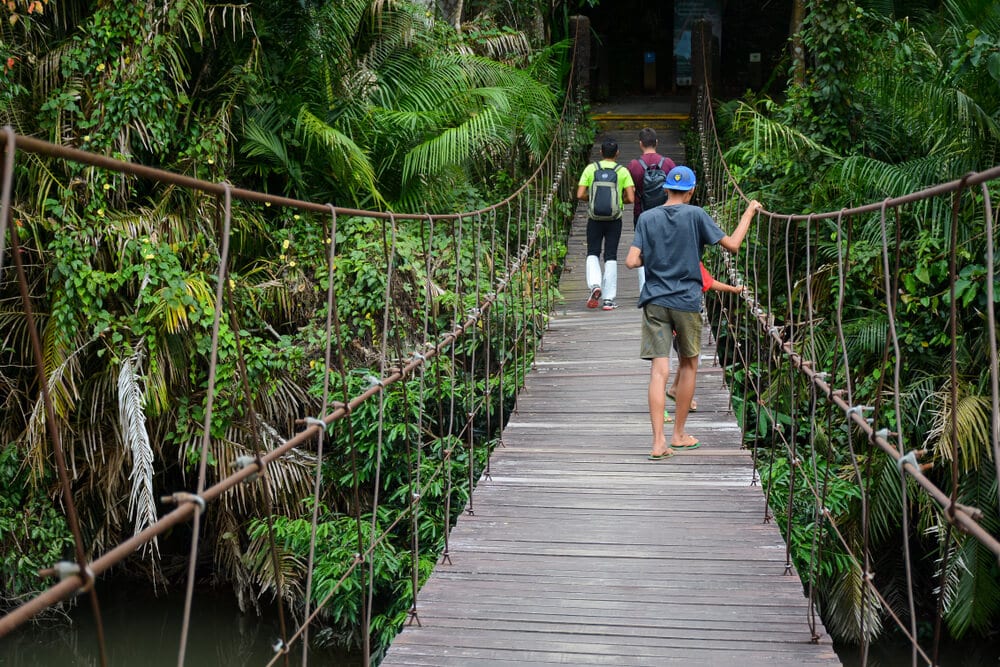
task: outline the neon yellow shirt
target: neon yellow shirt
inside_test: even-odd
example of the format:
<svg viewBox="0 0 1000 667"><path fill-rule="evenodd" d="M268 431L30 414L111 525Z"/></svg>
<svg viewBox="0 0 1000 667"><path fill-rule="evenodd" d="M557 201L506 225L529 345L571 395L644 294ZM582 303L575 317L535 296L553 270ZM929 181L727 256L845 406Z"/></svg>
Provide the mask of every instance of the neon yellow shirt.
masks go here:
<svg viewBox="0 0 1000 667"><path fill-rule="evenodd" d="M629 187L634 187L634 181L628 169L620 165L613 160L607 160L603 159L598 162L602 168L612 168L619 166L622 168L616 170L619 200L624 206L624 190ZM589 188L593 181L594 175L596 170L595 163L591 163L586 166L581 175L578 185Z"/></svg>

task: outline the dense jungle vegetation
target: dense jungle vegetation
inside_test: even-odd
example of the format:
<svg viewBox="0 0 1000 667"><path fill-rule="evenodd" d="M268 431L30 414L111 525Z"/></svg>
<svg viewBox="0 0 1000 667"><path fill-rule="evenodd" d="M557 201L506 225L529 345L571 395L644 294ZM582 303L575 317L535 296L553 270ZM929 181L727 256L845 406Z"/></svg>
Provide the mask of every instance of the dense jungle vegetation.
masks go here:
<svg viewBox="0 0 1000 667"><path fill-rule="evenodd" d="M277 1L234 4L201 0L137 3L18 0L0 5L0 123L23 135L241 188L363 210L440 213L472 211L501 200L533 170L553 139L564 97L567 43L551 39L551 22L565 15L537 2L477 2L466 7L460 27L426 3L393 0ZM20 235L33 309L42 333L45 366L88 554L101 554L158 518L160 495L194 487L203 437L219 249L220 202L214 197L91 167L22 153L17 163L12 217ZM333 377L340 400L363 393L386 360L379 343L387 339L404 351L418 350L428 332L448 331L495 279L484 264L471 230L459 241L453 224L400 223L394 235L396 286L412 305L385 316L387 230L383 219L342 216L331 240L330 217L238 201L233 205L228 317L220 322L217 393L211 419L209 481L226 476L239 457L272 448L297 431L295 419L322 414L328 281L338 292ZM383 532L410 502L407 481L417 460L430 480L436 465L451 468L422 495L420 577L426 576L440 551L445 527L462 509L469 490L469 452L449 420L490 382L495 403L512 401L519 368L504 357L526 358L543 316L536 301L501 295L492 340L473 344L492 347L493 369L468 345L429 361L423 377L392 385L381 405L371 400L331 431L323 471L313 601L332 590L362 545ZM49 585L36 572L73 553L34 372L28 327L15 274L7 261L0 285L0 601L8 609ZM262 516L260 487L246 484L214 506L204 521L199 581L234 590L244 610L281 600L301 618L309 550L316 451L308 446L269 466L273 522ZM372 626L374 655L399 629L410 608L411 534L405 524L377 547ZM183 587L189 527L163 537L110 574L153 591ZM358 646L366 572L358 567L323 611L323 630L312 639ZM509 229L477 231L508 236L488 261L505 267L533 220L523 215ZM468 425L482 445L496 436L496 404ZM278 543L277 566L268 547L268 523ZM327 275L330 242L338 248L334 274ZM566 218L571 206L557 203L549 214ZM481 469L488 448L477 448L475 467ZM553 275L531 287L551 291ZM490 433L482 415L494 413Z"/></svg>
<svg viewBox="0 0 1000 667"><path fill-rule="evenodd" d="M124 3L15 0L0 4L0 123L27 135L204 179L306 200L373 210L450 212L475 209L504 197L545 151L559 113L565 69L565 3L528 0L426 3L392 0ZM31 157L18 162L13 217L20 231L49 377L89 549L99 554L155 519L159 494L190 487L201 441L217 257L218 202L208 197L82 166ZM1000 129L1000 9L987 0L864 2L807 0L799 38L806 57L787 61L788 88L777 100L752 94L717 109L728 161L743 186L777 212L828 211L910 192L997 164ZM911 209L898 223L907 269L899 273L898 324L905 360L901 414L887 398L891 373L877 217L852 223L846 316L855 402L878 406L876 416L944 464L957 456L962 471L960 501L984 510L983 526L1000 536L991 426L983 232L979 218L959 219L959 403L951 405L947 331L949 210ZM215 477L243 453L259 427L269 448L296 430L295 418L320 413L323 367L328 219L242 203L234 208L233 322L222 322L220 386L211 428ZM1000 567L975 540L947 530L925 495L907 492L910 532L901 533L899 473L886 458L866 449L856 462L845 454L843 430L788 404L788 377L769 374L763 359L732 371L772 383L742 405L753 445L768 445L776 428L820 444L814 468L830 486L829 507L857 549L866 538L879 559L872 567L895 612L907 618L901 549L904 539L914 548L921 636L930 636L945 549L948 555L943 612L952 638L995 637L1000 623ZM0 601L8 608L42 588L36 572L73 552L50 456L17 283L5 263L0 290ZM407 442L447 430L433 407L418 415L406 397L423 388L432 407L473 394L477 378L451 367L467 358L465 349L454 358L438 358L426 373L458 378L455 386L407 384L386 394L386 469L377 484L386 510L373 518L365 500L374 492L375 405L355 415L353 432L333 429L320 514L325 540L313 599L320 598L357 551L356 512L382 530L390 514L406 505ZM381 223L359 216L338 226L340 314L350 396L361 392L378 360L385 285ZM812 506L796 500L791 540L799 572L819 584L824 622L836 638L855 642L893 633L882 608L860 598L862 569L813 518ZM231 587L247 610L276 596L278 576L267 557L265 527L245 490L217 505L205 525L203 564L215 585ZM314 455L305 450L271 470L286 606L302 610ZM384 646L407 616L410 536L403 531L377 557L375 644ZM163 540L113 573L157 589L178 587L187 555L187 533ZM354 579L326 610L320 641L358 643L360 579ZM831 322L839 236L826 224L812 296ZM415 291L434 281L421 272L428 229L401 229L399 251ZM447 512L439 487L419 528L422 542L440 547ZM438 329L473 284L435 283ZM788 501L787 459L762 465L777 508ZM837 368L838 343L828 327L808 342L822 368ZM778 264L772 297L778 313L788 292L801 299L804 284L781 285L785 267ZM256 421L242 403L237 338L245 354ZM814 573L807 563L817 533L823 538L824 568ZM872 492L867 536L862 528L859 483ZM354 498L350 452L356 454L362 500ZM958 411L958 448L951 450L950 414ZM778 417L770 421L752 407L762 397ZM399 323L416 344L422 321ZM432 244L455 254L446 228ZM794 248L784 260L802 269L803 253ZM425 576L436 557L430 549L418 565ZM456 481L467 475L460 455L452 462ZM450 512L459 512L466 489L458 488ZM476 262L471 250L458 249L461 265ZM937 484L950 492L949 476L934 470ZM428 434L412 432L422 418Z"/></svg>
<svg viewBox="0 0 1000 667"><path fill-rule="evenodd" d="M807 55L800 69L790 67L788 88L780 101L753 96L723 104L717 114L729 163L742 187L781 214L836 211L916 191L997 165L1000 130L1000 5L981 0L946 0L942 2L809 2L799 37ZM950 200L907 207L887 220L890 247L901 377L898 415L894 402L894 354L887 313L879 213L852 219L839 233L835 221L796 226L786 251L784 223L762 231L759 258L773 258L773 266L755 268L749 280L774 283L760 292L780 321L790 299L800 307L810 297L818 313L814 324L797 328L796 346L821 369L831 371L831 385L850 390L854 405L874 406L874 423L900 433L907 449L928 451L920 461L935 464L928 475L950 495L952 460L959 468L958 502L983 510L981 526L1000 537L996 464L991 443L992 421L986 282L986 242L982 193L975 189L957 219L956 282L958 387L952 401L949 266L953 212ZM1000 631L1000 567L995 556L975 539L949 527L935 503L910 480L906 493L907 531L902 528L903 491L895 462L855 434L856 460L851 456L843 417L823 408L812 418L808 384L762 359L733 369L738 383L753 376L762 392L739 403L751 444L773 446L762 457L761 472L771 485L773 511L790 539L800 574L817 582L824 622L834 637L852 642L899 635L886 606L909 626L904 542L911 550L918 637L930 645L940 590L945 639L996 640ZM854 554L873 553L870 569L887 603L863 595L864 563L852 558L815 509L807 481L827 494L826 504ZM796 481L792 529L786 525L790 463L781 441L797 440L805 457ZM846 376L836 329L840 258L846 258L843 321L851 374ZM812 238L810 282L803 279ZM952 413L957 417L956 447L952 447ZM822 553L822 567L810 567L815 553Z"/></svg>

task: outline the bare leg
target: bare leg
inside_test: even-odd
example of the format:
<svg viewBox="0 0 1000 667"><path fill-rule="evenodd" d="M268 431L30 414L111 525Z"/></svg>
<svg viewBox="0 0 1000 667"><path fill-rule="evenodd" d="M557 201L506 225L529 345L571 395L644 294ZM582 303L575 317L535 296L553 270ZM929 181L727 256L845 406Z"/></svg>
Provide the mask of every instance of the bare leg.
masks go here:
<svg viewBox="0 0 1000 667"><path fill-rule="evenodd" d="M653 433L652 454L658 456L673 451L667 446L664 431L665 388L669 375L669 358L656 358L652 360L648 393L648 399L650 418Z"/></svg>
<svg viewBox="0 0 1000 667"><path fill-rule="evenodd" d="M679 357L676 385L676 391L675 423L671 441L671 445L688 445L695 439L686 432L685 427L692 399L694 394L699 357ZM652 392L652 382L649 390ZM650 399L652 403L652 393Z"/></svg>

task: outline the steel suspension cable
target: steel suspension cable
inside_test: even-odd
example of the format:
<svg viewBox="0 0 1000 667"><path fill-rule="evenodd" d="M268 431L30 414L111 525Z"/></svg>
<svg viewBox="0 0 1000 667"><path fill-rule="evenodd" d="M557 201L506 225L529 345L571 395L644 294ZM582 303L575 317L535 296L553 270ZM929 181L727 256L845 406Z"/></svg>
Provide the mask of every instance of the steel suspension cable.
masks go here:
<svg viewBox="0 0 1000 667"><path fill-rule="evenodd" d="M269 552L277 581L278 615L280 638L282 645L286 645L288 635L284 612L284 577L280 567L276 543L274 538L273 507L271 500L271 488L272 480L261 460L262 441L256 412L253 405L247 367L244 356L241 329L238 322L232 296L231 280L227 280L225 285L226 301L236 348L238 366L245 410L251 426L251 436L254 452L254 459L261 471L260 477L263 481L261 495L267 518L267 531ZM234 463L234 467L246 465L251 461L237 459ZM318 468L322 461L322 437L320 436ZM321 413L325 413L326 405L324 398L324 409Z"/></svg>
<svg viewBox="0 0 1000 667"><path fill-rule="evenodd" d="M493 438L493 369L493 324L496 318L491 315L484 320L485 356L484 364L486 413L485 417L486 423L486 431L495 449L496 443ZM489 284L491 288L490 296L496 296L492 289L496 282L496 262L493 258L497 257L496 238L496 217L495 212L491 212L492 219L490 225L490 241ZM483 476L487 480L491 479L490 469L491 455L487 455ZM502 393L499 401L502 405ZM502 432L502 427L498 428Z"/></svg>
<svg viewBox="0 0 1000 667"><path fill-rule="evenodd" d="M984 182L981 186L984 203L984 221L986 240L986 280L988 335L990 346L989 354L990 360L990 375L992 414L991 424L992 448L998 483L998 500L997 509L1000 514L1000 369L998 369L998 348L995 305L996 296L995 291L994 222L991 197L987 186Z"/></svg>
<svg viewBox="0 0 1000 667"><path fill-rule="evenodd" d="M206 487L209 446L211 439L220 328L224 290L228 275L228 266L232 205L232 193L228 183L224 183L223 218L221 238L221 249L215 297L209 360L206 400L196 495L192 498L185 499L175 494L175 502L187 502L194 505L193 532L187 574L187 583L178 658L178 667L184 667L186 648L193 602L194 583L200 536L200 519L204 511L204 503L203 494Z"/></svg>
<svg viewBox="0 0 1000 667"><path fill-rule="evenodd" d="M476 355L478 346L477 342L479 327L472 327L471 332L472 339L470 357L468 365L467 383L469 387L468 424L467 429L468 457L468 482L470 491L466 509L468 515L474 515L474 495L472 491L475 487L475 456L474 421L477 415L476 400ZM475 303L481 303L480 285L481 281L481 265L482 231L481 218L477 215L475 227L474 258L474 272L473 279L475 287Z"/></svg>
<svg viewBox="0 0 1000 667"><path fill-rule="evenodd" d="M334 278L336 251L337 217L336 209L330 204L331 221L328 232L327 273L327 291L324 356L322 406L320 414L327 414L329 400L332 351L334 288ZM319 518L320 496L322 484L323 453L324 437L327 428L324 423L317 431L317 458L312 499L313 505L310 527L310 538L306 580L304 616L309 617L311 609L313 576ZM309 643L308 626L304 626L302 649L302 666L307 667ZM285 646L289 642L283 631L282 641ZM275 561L276 572L278 565Z"/></svg>
<svg viewBox="0 0 1000 667"><path fill-rule="evenodd" d="M35 321L21 249L18 229L16 223L9 225L12 255L23 307L47 429L52 443L52 450L56 465L56 470L70 531L73 537L73 546L76 559L76 564L60 563L49 572L39 573L45 575L58 573L61 579L66 575L75 575L81 581L77 593L87 593L94 616L101 663L102 667L106 667L108 663L102 616L97 592L94 587L95 575L85 553L78 512L73 497L71 483L62 444L62 438L57 422L48 379L45 372L42 344ZM12 155L7 158L11 169L13 160Z"/></svg>
<svg viewBox="0 0 1000 667"><path fill-rule="evenodd" d="M6 126L1 129L5 139L4 159L2 173L0 177L0 273L4 265L5 247L8 222L10 217L13 173L17 148L16 141L16 136L11 126Z"/></svg>
<svg viewBox="0 0 1000 667"><path fill-rule="evenodd" d="M805 268L808 339L810 346L810 359L819 359L815 344L816 336L815 328L816 314L813 301L812 230L812 219L806 223L806 264ZM822 566L820 543L821 530L814 530L809 563L810 571L807 585L809 604L809 611L807 620L812 636L813 643L817 643L820 637L817 631L815 597L815 583ZM809 449L813 485L819 479L818 462L819 455L816 450L817 412L817 391L815 385L809 384ZM828 486L829 464L824 469L824 479L819 501L813 505L813 526L822 526L822 516L821 507L826 507Z"/></svg>
<svg viewBox="0 0 1000 667"><path fill-rule="evenodd" d="M889 251L886 224L886 211L884 202L880 215L880 226L882 237L882 261L885 280L885 298L894 356L893 391L893 403L896 421L896 445L900 460L904 456L903 431L903 424L900 400L901 386L900 380L902 357L899 346L899 340L895 320L896 302L893 275L890 271L888 256ZM916 638L916 616L911 558L909 540L909 520L907 484L906 476L900 473L901 489L901 527L908 600L910 616L910 634ZM914 667L917 661L917 647L914 643L911 656ZM953 227L957 227L957 214ZM896 247L896 258L900 248ZM954 301L952 306L954 318Z"/></svg>

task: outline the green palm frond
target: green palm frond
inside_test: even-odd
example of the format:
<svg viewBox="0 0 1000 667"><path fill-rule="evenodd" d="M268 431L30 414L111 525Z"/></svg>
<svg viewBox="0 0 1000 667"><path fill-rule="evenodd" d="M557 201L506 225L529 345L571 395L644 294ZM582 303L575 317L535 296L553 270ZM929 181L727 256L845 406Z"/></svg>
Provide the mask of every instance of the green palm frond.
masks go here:
<svg viewBox="0 0 1000 667"><path fill-rule="evenodd" d="M795 156L810 151L826 157L837 157L834 152L791 126L774 120L763 115L756 109L745 103L741 103L734 112L734 127L750 135L754 150L760 152L775 153L779 155Z"/></svg>
<svg viewBox="0 0 1000 667"><path fill-rule="evenodd" d="M851 189L872 199L881 199L900 196L923 189L944 180L941 166L949 161L947 156L935 153L901 163L892 164L879 160L860 155L850 156L840 161L830 169L828 179L851 184Z"/></svg>
<svg viewBox="0 0 1000 667"><path fill-rule="evenodd" d="M862 593L865 584L861 564L852 561L852 567L843 572L839 572L837 577L827 588L828 594L823 607L824 623L833 636L842 638L853 643L860 643L864 639L870 641L881 635L882 625L882 603L868 590Z"/></svg>
<svg viewBox="0 0 1000 667"><path fill-rule="evenodd" d="M370 42L367 50L363 54L359 54L354 64L362 64L374 70L378 70L395 59L407 55L420 55L429 56L438 50L434 41L431 26L413 11L402 9L398 11L385 11L380 14L377 21L370 23L370 32L366 37ZM409 9L418 10L414 5Z"/></svg>
<svg viewBox="0 0 1000 667"><path fill-rule="evenodd" d="M868 506L870 535L873 544L892 544L899 538L900 522L899 518L904 497L902 491L902 479L894 461L880 450L874 448L872 454L875 458L872 464L872 475L868 490L869 497Z"/></svg>
<svg viewBox="0 0 1000 667"><path fill-rule="evenodd" d="M145 313L145 321L153 323L167 333L174 334L187 330L189 322L188 318L189 310L194 307L178 296L170 285L161 288L153 295L151 308ZM207 283L204 274L192 273L183 277L185 295L205 309L214 309L214 288Z"/></svg>
<svg viewBox="0 0 1000 667"><path fill-rule="evenodd" d="M154 418L167 413L171 408L173 401L171 390L183 386L183 371L176 367L168 353L167 342L162 344L154 340L149 345L149 352L148 369L145 376L145 408L149 417ZM185 361L191 356L184 354Z"/></svg>
<svg viewBox="0 0 1000 667"><path fill-rule="evenodd" d="M430 111L402 109L390 109L382 107L370 107L369 114L372 124L384 133L403 138L412 137L418 137L437 128L444 119L443 115Z"/></svg>
<svg viewBox="0 0 1000 667"><path fill-rule="evenodd" d="M241 150L246 156L253 159L253 172L261 176L266 176L269 170L264 165L271 165L280 173L287 176L289 182L286 188L286 193L291 193L303 187L302 166L292 158L289 152L288 138L280 134L284 120L278 117L274 108L260 111L249 118L244 126Z"/></svg>
<svg viewBox="0 0 1000 667"><path fill-rule="evenodd" d="M477 84L462 61L453 54L435 57L429 61L420 59L416 53L392 59L379 73L379 79L385 82L382 88L385 95L378 100L379 105L401 109L424 111L436 111L450 118L464 111L462 105L452 99L454 95L462 93Z"/></svg>
<svg viewBox="0 0 1000 667"><path fill-rule="evenodd" d="M871 311L863 317L845 322L843 327L845 340L847 345L849 358L863 358L881 355L886 343L888 332L888 319L883 313Z"/></svg>
<svg viewBox="0 0 1000 667"><path fill-rule="evenodd" d="M533 54L529 65L525 71L532 79L543 83L553 90L559 90L561 85L560 75L563 56L569 53L572 47L571 41L566 39L544 47L539 51Z"/></svg>
<svg viewBox="0 0 1000 667"><path fill-rule="evenodd" d="M131 455L132 465L130 476L132 483L127 512L133 520L134 529L133 534L137 534L158 519L152 484L154 473L154 457L145 423L144 394L138 375L142 357L142 352L138 350L131 356L121 360L118 382L119 424L121 440ZM149 544L151 558L158 549L156 538Z"/></svg>
<svg viewBox="0 0 1000 667"><path fill-rule="evenodd" d="M496 132L499 123L498 112L492 108L488 108L457 126L446 130L439 135L419 145L408 153L404 162L403 173L404 183L418 174L434 174L450 166L464 164L485 147L502 142Z"/></svg>
<svg viewBox="0 0 1000 667"><path fill-rule="evenodd" d="M310 24L312 28L312 40L322 50L329 54L342 54L339 65L349 67L357 36L362 31L365 17L370 8L372 17L378 16L385 7L375 7L371 0L343 0L336 3L321 3L312 13Z"/></svg>
<svg viewBox="0 0 1000 667"><path fill-rule="evenodd" d="M986 34L996 38L1000 38L1000 9L995 2L988 0L944 0L943 4L949 18L950 28L965 34L969 28L975 28Z"/></svg>
<svg viewBox="0 0 1000 667"><path fill-rule="evenodd" d="M904 416L903 421L904 433L926 434L932 413L936 406L936 392L940 378L930 374L922 375L915 375L910 378L900 396L901 410ZM925 439L921 443L921 448L930 446L929 440Z"/></svg>
<svg viewBox="0 0 1000 667"><path fill-rule="evenodd" d="M997 557L977 540L959 533L956 537L960 540L961 545L955 553L953 569L957 574L957 581L954 587L954 594L948 599L945 611L945 618L952 636L959 639L972 630L985 637L995 629L995 620L1000 613L1000 581L995 574Z"/></svg>
<svg viewBox="0 0 1000 667"><path fill-rule="evenodd" d="M992 408L990 396L971 393L966 385L959 385L957 406L953 409L951 401L951 384L950 379L944 382L934 399L935 409L931 429L928 434L928 441L933 443L934 456L948 462L957 457L960 470L964 473L977 469L991 459ZM958 453L952 449L952 419L953 411L956 418L955 424Z"/></svg>
<svg viewBox="0 0 1000 667"><path fill-rule="evenodd" d="M379 203L384 203L375 181L375 173L367 155L352 139L336 128L327 124L303 106L299 113L296 130L310 148L319 151L330 163L330 171L335 175L351 179L351 184L372 197Z"/></svg>

